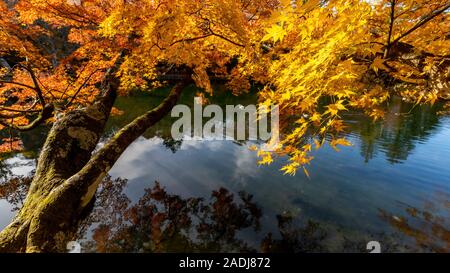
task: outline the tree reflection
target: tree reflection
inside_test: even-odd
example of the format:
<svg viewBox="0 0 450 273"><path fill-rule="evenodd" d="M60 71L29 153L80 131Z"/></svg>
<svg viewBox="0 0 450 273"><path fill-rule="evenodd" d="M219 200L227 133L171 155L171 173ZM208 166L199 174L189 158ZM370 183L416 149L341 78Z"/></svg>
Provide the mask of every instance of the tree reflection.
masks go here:
<svg viewBox="0 0 450 273"><path fill-rule="evenodd" d="M310 221L303 227L296 227L293 223L293 218L286 215L278 215L277 219L280 234L275 237L271 232L267 234L258 246L250 245L245 240L240 238L240 233L246 230L259 231L262 211L252 200L252 196L241 191L237 197L226 189L222 188L212 192L210 201L202 198L185 198L167 193L165 189L157 182L152 188L146 189L144 194L135 204L131 205L131 201L122 192L126 184L126 180L109 178L104 181L98 194L96 203L92 212L82 224L78 235L82 237L91 232L92 238L84 242L84 249L88 252L258 252L315 252L326 251L322 245L327 233L317 223Z"/></svg>
<svg viewBox="0 0 450 273"><path fill-rule="evenodd" d="M296 253L325 252L326 248L323 243L327 236L327 232L322 228L320 224L310 220L304 226L299 228L298 226L294 225L294 220L292 216L288 215L277 215L278 226L281 237L281 239L274 239L272 233L268 233L263 240L261 244L261 251L268 253Z"/></svg>
<svg viewBox="0 0 450 273"><path fill-rule="evenodd" d="M10 176L11 178L12 173L9 166L6 163L4 159L0 159L0 183L4 183L9 180L8 179Z"/></svg>
<svg viewBox="0 0 450 273"><path fill-rule="evenodd" d="M167 136L163 137L163 145L173 153L175 153L181 148L183 141L184 140L175 140L170 136Z"/></svg>
<svg viewBox="0 0 450 273"><path fill-rule="evenodd" d="M176 252L260 252L287 253L336 252L367 253L366 244L370 241L377 241L381 243L383 252L450 252L449 214L450 210L449 194L441 193L436 200L441 200L438 204L427 202L422 209L404 205L404 215L399 215L380 209L380 217L392 226L397 232L381 233L356 233L338 228L334 230L324 223L315 222L308 219L294 218L288 211L276 216L277 229L275 233L262 230L261 221L264 217L262 209L253 201L252 196L242 191L236 196L224 187L212 192L209 200L194 197L186 198L174 194L170 194L156 181L153 187L145 190L143 196L134 203L126 194L127 179L107 177L101 184L95 200L79 227L77 239L82 242L84 252L161 252L165 253ZM17 177L0 184L0 199L6 199L17 211L24 199L31 181L31 177ZM260 235L255 242L249 241L244 232Z"/></svg>
<svg viewBox="0 0 450 273"><path fill-rule="evenodd" d="M253 203L250 195L243 193L239 193L239 199L235 200L234 195L224 188L212 192L211 202L207 202L201 198L182 198L177 195L168 194L157 181L152 188L145 190L144 194L135 205L130 205L131 201L120 191L126 184L126 180L121 179L111 180L110 178L104 181L99 193L96 205L91 214L82 225L80 232L82 235L92 224L96 226L92 231L92 239L85 244L87 251L104 252L206 252L251 251L245 242L237 238L236 233L247 228L258 229L261 210Z"/></svg>
<svg viewBox="0 0 450 273"><path fill-rule="evenodd" d="M25 199L27 193L32 180L32 176L25 177L21 176L17 177L14 177L7 180L0 180L0 198L5 200L12 205L14 211L19 210L22 205L22 203Z"/></svg>
<svg viewBox="0 0 450 273"><path fill-rule="evenodd" d="M419 107L403 102L397 98L393 98L390 103L384 120L379 122L374 122L367 118L357 115L349 115L347 118L351 125L350 132L356 133L361 141L361 154L367 163L373 157L377 151L383 151L389 163L400 163L406 160L409 155L414 149L418 142L426 140L433 132L437 127L439 120L438 113L443 106L438 104L433 106L424 105Z"/></svg>
<svg viewBox="0 0 450 273"><path fill-rule="evenodd" d="M323 252L367 252L366 246L368 241L380 241L383 252L418 252L425 251L442 252L449 251L450 242L448 216L450 206L448 195L442 193L440 199L445 207L428 203L422 211L416 208L408 207L405 212L416 221L405 217L399 218L391 213L381 210L381 217L397 228L397 232L353 234L342 230L332 236L329 227L309 219L296 219L286 211L276 216L277 232L261 234L262 211L249 194L241 192L236 197L224 187L212 192L210 201L200 198L183 198L177 195L169 194L157 181L152 188L145 189L145 193L134 205L123 192L127 180L107 178L103 183L93 211L83 224L79 234L80 238L86 235L89 228L93 237L85 242L86 250L94 252L272 252L276 253ZM260 233L262 240L251 245L241 236L245 230ZM416 242L410 243L404 238L412 238Z"/></svg>
<svg viewBox="0 0 450 273"><path fill-rule="evenodd" d="M443 193L439 193L436 199L440 201L438 205L432 202L427 202L422 210L418 208L404 204L401 205L404 207L405 214L399 216L381 209L380 210L380 217L387 222L398 231L406 235L415 241L415 247L414 251L446 252L450 252L450 217L450 195Z"/></svg>
<svg viewBox="0 0 450 273"><path fill-rule="evenodd" d="M425 141L439 126L440 118L439 113L443 110L443 105L438 103L433 106L425 105L414 105L403 102L400 98L393 97L389 103L385 118L381 121L375 122L356 112L349 112L342 117L348 126L347 133L355 136L361 140L360 147L360 152L366 163L372 159L378 152L382 152L390 163L400 163L406 160L415 148L417 143ZM165 96L166 89L157 89L150 91L137 92L132 96L119 98L114 106L120 109L128 109L123 114L111 117L108 121L103 139L107 139L136 117L158 104ZM177 118L173 118L168 115L142 135L145 139L151 139L156 137L162 140L164 147L174 153L182 147L182 141L174 140L171 136L171 127ZM28 158L37 158L39 148L43 145L48 129L45 125L31 132L18 134L24 146L24 151L19 152ZM219 85L216 96L209 98L209 102L224 107L228 104L234 105L239 104L247 105L257 103L257 95L251 92L237 97L221 90ZM196 88L189 87L180 99L180 103L189 106L192 110ZM4 132L0 137L9 137ZM234 142L239 145L239 142Z"/></svg>

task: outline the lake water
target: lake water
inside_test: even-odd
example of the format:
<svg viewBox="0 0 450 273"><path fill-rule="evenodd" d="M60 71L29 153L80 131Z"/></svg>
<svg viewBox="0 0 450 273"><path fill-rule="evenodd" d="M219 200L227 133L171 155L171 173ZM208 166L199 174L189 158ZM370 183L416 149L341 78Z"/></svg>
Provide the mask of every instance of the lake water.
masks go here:
<svg viewBox="0 0 450 273"><path fill-rule="evenodd" d="M414 107L394 99L385 120L375 123L355 112L344 116L348 123L347 136L353 147L343 147L338 153L327 145L314 153L315 158L309 168L310 178L299 172L296 176L286 176L279 170L286 158L279 158L271 166L258 166L256 153L249 149L249 143L237 143L230 141L174 141L170 139L170 127L173 120L167 117L129 147L110 171L111 179L124 178L128 182L105 183L92 213L83 225L79 235L85 251L159 251L164 252L187 251L335 251L366 252L366 242L380 241L382 251L410 252L427 251L450 252L450 118L437 116L438 107ZM37 151L45 136L45 128L37 132L21 135L27 152L2 159L1 169L3 176L26 175L34 168ZM155 105L163 96L157 93L138 95L119 99L116 106L127 112L109 120L106 138L136 116ZM15 213L12 209L17 205L17 199L3 197L0 201L0 229L6 226ZM248 94L238 98L219 92L219 96L211 101L218 104L246 104L257 102L254 94ZM186 92L181 99L182 103L192 105L195 92ZM203 198L201 210L191 204L194 198ZM254 196L250 201L240 200L239 191ZM163 195L154 188L156 180L164 188Z"/></svg>

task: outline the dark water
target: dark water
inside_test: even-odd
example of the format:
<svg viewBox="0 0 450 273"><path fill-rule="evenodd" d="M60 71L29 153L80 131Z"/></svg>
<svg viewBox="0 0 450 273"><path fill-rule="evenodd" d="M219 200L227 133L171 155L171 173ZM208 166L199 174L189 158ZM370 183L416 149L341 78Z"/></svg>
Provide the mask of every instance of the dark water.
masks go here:
<svg viewBox="0 0 450 273"><path fill-rule="evenodd" d="M111 179L103 184L92 213L80 229L80 239L85 251L159 251L163 252L184 251L333 251L366 252L366 243L373 240L381 242L382 251L410 252L427 251L450 252L450 118L436 115L439 105L415 107L394 99L389 106L389 113L383 122L374 123L357 113L349 113L345 118L349 125L348 138L354 145L337 152L327 146L317 151L309 170L310 180L301 173L294 176L285 176L279 171L285 159L281 157L269 166L258 166L256 154L247 147L251 144L226 141L173 141L170 137L171 118L165 119L132 144L121 157L110 172ZM36 154L45 134L43 131L22 136L27 152L2 159L1 171L4 176L28 174L34 167ZM143 94L119 99L116 106L127 111L123 115L112 118L108 125L109 135L123 126L134 117L157 104L164 95L157 94ZM0 201L0 228L4 227L15 213L10 210L21 201L10 197ZM247 104L256 102L256 95L250 94L237 98L219 92L218 96L211 102L219 104ZM186 92L181 102L192 106L194 92ZM162 188L155 187L156 180Z"/></svg>

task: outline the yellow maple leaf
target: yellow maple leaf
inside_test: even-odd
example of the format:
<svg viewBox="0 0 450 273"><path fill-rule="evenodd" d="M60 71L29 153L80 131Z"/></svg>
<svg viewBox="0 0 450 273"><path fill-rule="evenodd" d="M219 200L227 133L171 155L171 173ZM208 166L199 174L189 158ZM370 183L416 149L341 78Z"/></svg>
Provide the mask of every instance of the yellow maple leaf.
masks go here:
<svg viewBox="0 0 450 273"><path fill-rule="evenodd" d="M333 139L330 143L330 145L334 150L339 151L339 148L338 150L337 145L346 146L352 146L351 142L350 142L344 138L341 138L337 139Z"/></svg>
<svg viewBox="0 0 450 273"><path fill-rule="evenodd" d="M272 40L275 42L282 41L285 36L286 36L287 32L284 27L284 24L282 23L272 24L271 28L267 29L267 34L263 37L262 41Z"/></svg>
<svg viewBox="0 0 450 273"><path fill-rule="evenodd" d="M377 73L379 69L381 69L387 71L389 70L388 67L385 66L384 61L386 61L382 58L378 56L379 57L376 57L372 63L371 68Z"/></svg>

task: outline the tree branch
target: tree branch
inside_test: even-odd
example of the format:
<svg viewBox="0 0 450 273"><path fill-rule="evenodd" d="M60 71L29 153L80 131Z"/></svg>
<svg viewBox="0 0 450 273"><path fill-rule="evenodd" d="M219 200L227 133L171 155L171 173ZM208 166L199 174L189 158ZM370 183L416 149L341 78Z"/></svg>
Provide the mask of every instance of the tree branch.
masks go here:
<svg viewBox="0 0 450 273"><path fill-rule="evenodd" d="M435 10L426 16L425 16L417 23L411 28L407 31L395 39L391 44L391 46L397 43L402 39L413 32L418 29L437 16L441 14L450 8L450 3L445 5L440 9Z"/></svg>
<svg viewBox="0 0 450 273"><path fill-rule="evenodd" d="M38 117L28 124L23 126L17 125L15 125L6 121L4 120L6 119L0 119L0 124L4 126L5 127L19 131L29 131L37 127L42 124L42 123L48 119L53 116L54 107L50 104L47 104L42 110L39 114Z"/></svg>
<svg viewBox="0 0 450 273"><path fill-rule="evenodd" d="M208 28L212 35L213 35L222 39L226 41L228 41L228 42L240 47L245 47L245 45L235 42L232 40L224 36L214 32L211 28L211 27L209 24Z"/></svg>
<svg viewBox="0 0 450 273"><path fill-rule="evenodd" d="M73 81L69 82L63 92L61 92L60 99L63 99L66 93L72 85L76 83L81 76L85 69L86 69L87 65L86 63L78 74L76 78Z"/></svg>
<svg viewBox="0 0 450 273"><path fill-rule="evenodd" d="M206 38L213 35L213 34L209 33L211 34L208 34L196 37L190 38L181 39L177 40L170 44L170 46L172 46L178 43L183 42L188 42L197 40L201 39Z"/></svg>
<svg viewBox="0 0 450 273"><path fill-rule="evenodd" d="M183 42L188 42L203 39L211 36L215 36L220 38L228 42L240 47L245 47L245 45L238 43L224 36L214 32L209 25L208 29L210 33L196 37L190 38L181 39L177 40L170 44L170 46L172 46L178 43Z"/></svg>
<svg viewBox="0 0 450 273"><path fill-rule="evenodd" d="M391 46L391 40L394 22L395 20L395 10L396 0L391 0L390 15L389 29L388 33L387 42L384 54L384 58L386 58L388 57Z"/></svg>
<svg viewBox="0 0 450 273"><path fill-rule="evenodd" d="M29 85L17 82L6 80L0 80L0 83L7 84L11 84L19 86L30 89L35 90L35 88Z"/></svg>
<svg viewBox="0 0 450 273"><path fill-rule="evenodd" d="M93 71L83 82L74 94L69 101L65 106L65 108L69 107L73 102L76 98L79 93L91 78L94 74L100 70L101 69L97 69Z"/></svg>
<svg viewBox="0 0 450 273"><path fill-rule="evenodd" d="M36 99L33 104L29 107L26 109L17 109L9 107L0 106L0 111L6 111L20 113L28 114L31 113L37 113L43 111L41 110L33 110L37 104L38 101Z"/></svg>
<svg viewBox="0 0 450 273"><path fill-rule="evenodd" d="M183 81L175 86L163 102L157 107L138 117L119 131L96 153L92 157L82 170L70 178L64 184L69 187L73 187L79 190L86 191L88 188L97 187L95 183L99 182L114 164L129 145L145 132L149 128L159 121L170 112L177 102L184 88L188 85L190 81ZM88 199L92 198L95 191L94 191Z"/></svg>
<svg viewBox="0 0 450 273"><path fill-rule="evenodd" d="M27 70L31 77L35 88L33 88L36 92L40 102L43 107L45 105L45 101L42 90L39 85L38 79L37 78L34 72L30 66L26 67L23 67Z"/></svg>

